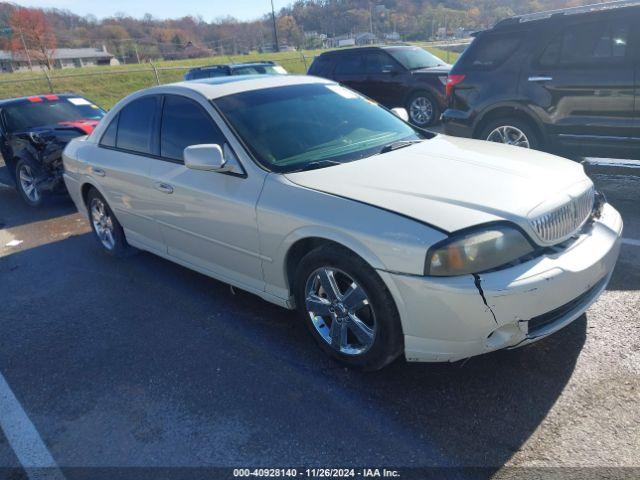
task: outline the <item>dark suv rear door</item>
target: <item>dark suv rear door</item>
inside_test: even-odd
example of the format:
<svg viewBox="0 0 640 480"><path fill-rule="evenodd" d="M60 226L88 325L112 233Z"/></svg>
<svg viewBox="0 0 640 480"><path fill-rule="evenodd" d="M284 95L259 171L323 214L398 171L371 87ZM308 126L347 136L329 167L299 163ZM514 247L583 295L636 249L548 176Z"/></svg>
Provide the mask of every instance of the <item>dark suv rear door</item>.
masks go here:
<svg viewBox="0 0 640 480"><path fill-rule="evenodd" d="M363 93L366 83L366 77L364 71L364 66L363 55L358 52L345 52L334 57L335 67L333 73L333 79L338 82Z"/></svg>
<svg viewBox="0 0 640 480"><path fill-rule="evenodd" d="M566 20L553 25L544 35L550 38L533 61L532 68L523 80L526 96L535 100L536 107L541 109L549 129L549 133L558 144L587 155L621 155L625 149L629 149L635 126L634 96L635 92L635 68L631 43L633 19L601 15L595 18Z"/></svg>

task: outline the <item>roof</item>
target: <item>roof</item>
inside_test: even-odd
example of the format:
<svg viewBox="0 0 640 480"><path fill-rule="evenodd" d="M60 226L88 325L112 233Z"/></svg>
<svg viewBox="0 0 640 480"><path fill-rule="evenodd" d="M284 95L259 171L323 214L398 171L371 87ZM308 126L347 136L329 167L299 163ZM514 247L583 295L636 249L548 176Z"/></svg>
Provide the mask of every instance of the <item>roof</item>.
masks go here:
<svg viewBox="0 0 640 480"><path fill-rule="evenodd" d="M276 76L254 75L241 75L237 76L212 78L175 83L168 86L171 87L180 87L195 91L209 99L214 99L243 92L250 91L287 86L311 84L333 84L336 82L321 78L303 75L282 75ZM162 89L162 87L154 87L154 89Z"/></svg>
<svg viewBox="0 0 640 480"><path fill-rule="evenodd" d="M586 5L526 14L508 18L497 23L494 28L504 27L517 25L535 21L545 20L553 18L562 17L567 15L588 14L593 14L603 12L607 12L621 8L640 7L640 0L616 0L608 2Z"/></svg>
<svg viewBox="0 0 640 480"><path fill-rule="evenodd" d="M53 58L58 59L88 58L112 58L113 55L101 49L89 48L61 48L55 50Z"/></svg>
<svg viewBox="0 0 640 480"><path fill-rule="evenodd" d="M53 59L60 60L82 58L99 58L110 59L115 56L101 49L89 48L59 48L54 51L52 57ZM19 51L15 53L5 50L0 50L0 60L9 60L24 61L25 57L23 52Z"/></svg>
<svg viewBox="0 0 640 480"><path fill-rule="evenodd" d="M347 53L358 52L381 50L417 49L415 48L422 48L414 45L370 45L366 46L357 46L349 48L341 48L337 50L332 50L322 53L318 56L333 55L338 55Z"/></svg>
<svg viewBox="0 0 640 480"><path fill-rule="evenodd" d="M277 65L272 61L257 61L253 62L234 63L226 64L222 64L208 65L199 67L195 67L191 69L191 71L223 69L230 68L242 67L263 66L270 66Z"/></svg>
<svg viewBox="0 0 640 480"><path fill-rule="evenodd" d="M43 94L39 95L34 95L26 97L20 97L5 99L0 99L0 107L4 107L12 105L17 104L28 102L30 97L43 97L53 95L61 99L72 98L77 98L81 97L80 95L70 94Z"/></svg>

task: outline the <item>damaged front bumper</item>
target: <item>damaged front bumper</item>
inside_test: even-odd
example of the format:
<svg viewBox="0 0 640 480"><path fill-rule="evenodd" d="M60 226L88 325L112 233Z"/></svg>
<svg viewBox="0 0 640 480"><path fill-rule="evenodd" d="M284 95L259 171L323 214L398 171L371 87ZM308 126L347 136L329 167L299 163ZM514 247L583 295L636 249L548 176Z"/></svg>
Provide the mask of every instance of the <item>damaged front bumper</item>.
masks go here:
<svg viewBox="0 0 640 480"><path fill-rule="evenodd" d="M438 362L455 361L505 348L514 348L534 342L559 330L581 316L606 288L619 254L621 242L622 220L618 212L606 203L599 217L586 227L579 237L562 248L508 269L480 275L449 278L419 277L379 272L398 304L405 338L405 354L408 361Z"/></svg>

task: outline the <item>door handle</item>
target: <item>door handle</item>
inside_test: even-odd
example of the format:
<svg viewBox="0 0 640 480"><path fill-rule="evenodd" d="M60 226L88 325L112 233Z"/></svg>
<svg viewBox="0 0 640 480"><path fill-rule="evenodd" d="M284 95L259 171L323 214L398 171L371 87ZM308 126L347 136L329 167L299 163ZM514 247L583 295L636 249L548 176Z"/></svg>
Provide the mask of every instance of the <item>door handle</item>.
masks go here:
<svg viewBox="0 0 640 480"><path fill-rule="evenodd" d="M532 76L528 78L529 83L530 82L537 82L535 83L542 82L548 82L553 80L553 77L547 76Z"/></svg>
<svg viewBox="0 0 640 480"><path fill-rule="evenodd" d="M155 183L155 188L161 192L167 194L171 194L175 191L171 185L164 183Z"/></svg>
<svg viewBox="0 0 640 480"><path fill-rule="evenodd" d="M97 176L103 177L106 175L105 171L99 168L96 168L92 167L92 173L96 175Z"/></svg>

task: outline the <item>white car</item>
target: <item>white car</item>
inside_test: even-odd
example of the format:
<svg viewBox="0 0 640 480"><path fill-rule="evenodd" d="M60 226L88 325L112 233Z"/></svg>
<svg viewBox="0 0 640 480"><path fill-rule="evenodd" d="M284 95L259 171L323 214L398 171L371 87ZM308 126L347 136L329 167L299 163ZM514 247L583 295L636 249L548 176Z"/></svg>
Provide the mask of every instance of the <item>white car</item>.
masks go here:
<svg viewBox="0 0 640 480"><path fill-rule="evenodd" d="M319 344L330 355L351 366L377 370L404 353L408 361L454 361L500 349L527 345L559 330L583 314L607 286L619 253L622 224L620 215L599 195L579 164L539 152L503 145L438 135L419 130L379 105L331 81L305 76L234 77L168 85L137 92L118 103L89 137L71 142L64 152L65 183L79 210L87 214L100 245L110 254L121 255L131 247L146 250L290 309L296 308Z"/></svg>

